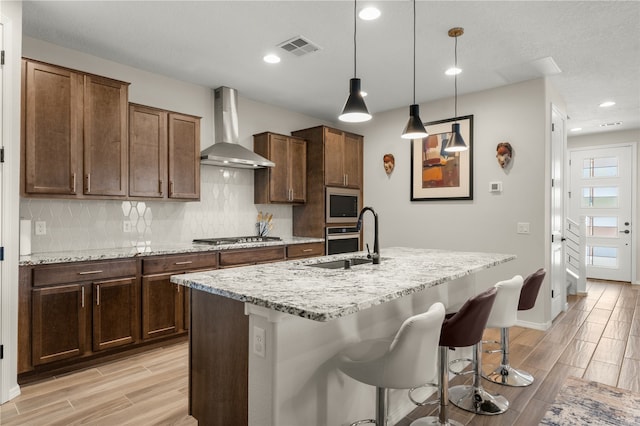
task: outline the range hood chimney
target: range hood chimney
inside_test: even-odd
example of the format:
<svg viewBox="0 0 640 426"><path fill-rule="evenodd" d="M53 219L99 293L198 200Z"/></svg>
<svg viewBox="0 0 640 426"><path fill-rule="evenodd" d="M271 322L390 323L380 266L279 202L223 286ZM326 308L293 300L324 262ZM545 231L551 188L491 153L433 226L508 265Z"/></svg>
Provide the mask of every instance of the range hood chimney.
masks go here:
<svg viewBox="0 0 640 426"><path fill-rule="evenodd" d="M201 152L201 164L223 167L244 168L254 168L275 167L274 163L239 144L239 139L237 105L237 90L222 86L214 90L214 117L215 143Z"/></svg>

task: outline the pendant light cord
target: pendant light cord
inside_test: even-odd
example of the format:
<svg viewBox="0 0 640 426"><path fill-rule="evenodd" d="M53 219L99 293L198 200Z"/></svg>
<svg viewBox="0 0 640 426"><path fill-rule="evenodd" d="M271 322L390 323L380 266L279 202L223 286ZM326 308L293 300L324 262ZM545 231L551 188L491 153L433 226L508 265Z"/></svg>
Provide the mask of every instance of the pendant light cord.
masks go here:
<svg viewBox="0 0 640 426"><path fill-rule="evenodd" d="M454 90L455 94L454 99L454 115L456 119L457 117L457 77L458 73L457 60L457 52L458 36L455 37L454 59L454 66L456 70L456 73L454 77Z"/></svg>
<svg viewBox="0 0 640 426"><path fill-rule="evenodd" d="M416 90L415 91L416 83L416 57L415 53L416 35L416 0L414 0L413 3L413 104L416 104L415 98L415 94Z"/></svg>
<svg viewBox="0 0 640 426"><path fill-rule="evenodd" d="M356 20L357 12L357 0L354 0L354 34L353 38L354 44L354 78L357 78L356 57L357 57L357 44L356 40L357 26L357 18Z"/></svg>

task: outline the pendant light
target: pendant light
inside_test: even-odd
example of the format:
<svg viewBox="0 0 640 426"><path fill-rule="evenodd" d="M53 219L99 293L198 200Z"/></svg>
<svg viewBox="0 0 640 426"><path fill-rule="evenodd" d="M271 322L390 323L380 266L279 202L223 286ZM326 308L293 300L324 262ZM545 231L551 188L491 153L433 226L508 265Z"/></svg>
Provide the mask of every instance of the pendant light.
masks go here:
<svg viewBox="0 0 640 426"><path fill-rule="evenodd" d="M469 149L460 133L460 125L457 121L452 124L452 131L451 136L444 150L447 152L460 152ZM455 62L454 66L457 71L457 45L458 37L464 34L464 29L460 27L455 27L448 30L448 35L455 38L455 45L454 56ZM457 118L457 77L458 71L454 76L454 86L455 90L454 103L454 117Z"/></svg>
<svg viewBox="0 0 640 426"><path fill-rule="evenodd" d="M414 0L413 3L413 103L410 107L409 112L409 119L401 136L404 139L418 139L427 137L428 133L425 128L419 115L419 106L415 101L415 83L416 79L415 74L415 41L416 1Z"/></svg>
<svg viewBox="0 0 640 426"><path fill-rule="evenodd" d="M356 1L358 0L354 0L354 78L350 79L350 86L349 95L346 101L341 114L338 118L340 121L349 122L362 122L370 120L372 116L369 113L361 93L361 80L357 78L356 67L356 56L357 52L356 33L357 24Z"/></svg>

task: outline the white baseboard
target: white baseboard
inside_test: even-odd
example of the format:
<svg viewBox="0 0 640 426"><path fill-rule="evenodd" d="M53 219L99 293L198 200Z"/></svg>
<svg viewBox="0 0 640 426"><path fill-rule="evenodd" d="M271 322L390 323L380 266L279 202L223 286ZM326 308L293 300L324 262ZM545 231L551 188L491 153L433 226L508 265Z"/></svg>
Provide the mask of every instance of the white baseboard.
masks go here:
<svg viewBox="0 0 640 426"><path fill-rule="evenodd" d="M551 322L541 323L531 322L518 320L516 323L517 326L539 330L544 331L548 330L551 326L552 324Z"/></svg>

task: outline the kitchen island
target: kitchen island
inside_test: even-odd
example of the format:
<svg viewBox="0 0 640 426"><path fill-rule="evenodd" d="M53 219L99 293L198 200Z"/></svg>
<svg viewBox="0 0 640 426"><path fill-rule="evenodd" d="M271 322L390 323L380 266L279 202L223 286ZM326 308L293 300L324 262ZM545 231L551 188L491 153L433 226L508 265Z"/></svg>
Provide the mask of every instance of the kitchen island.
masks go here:
<svg viewBox="0 0 640 426"><path fill-rule="evenodd" d="M315 425L340 425L373 415L374 389L342 375L335 367L335 355L351 341L393 334L405 318L424 311L436 300L449 304L452 292L467 291L466 297L477 292L473 274L515 259L515 255L404 248L383 249L381 265L355 264L349 268L329 269L320 265L336 261L341 267L343 259L366 258L366 253L354 253L173 276L170 281L192 288L190 339L190 412L202 424L280 426ZM414 408L403 392L391 392L390 418L400 419Z"/></svg>

